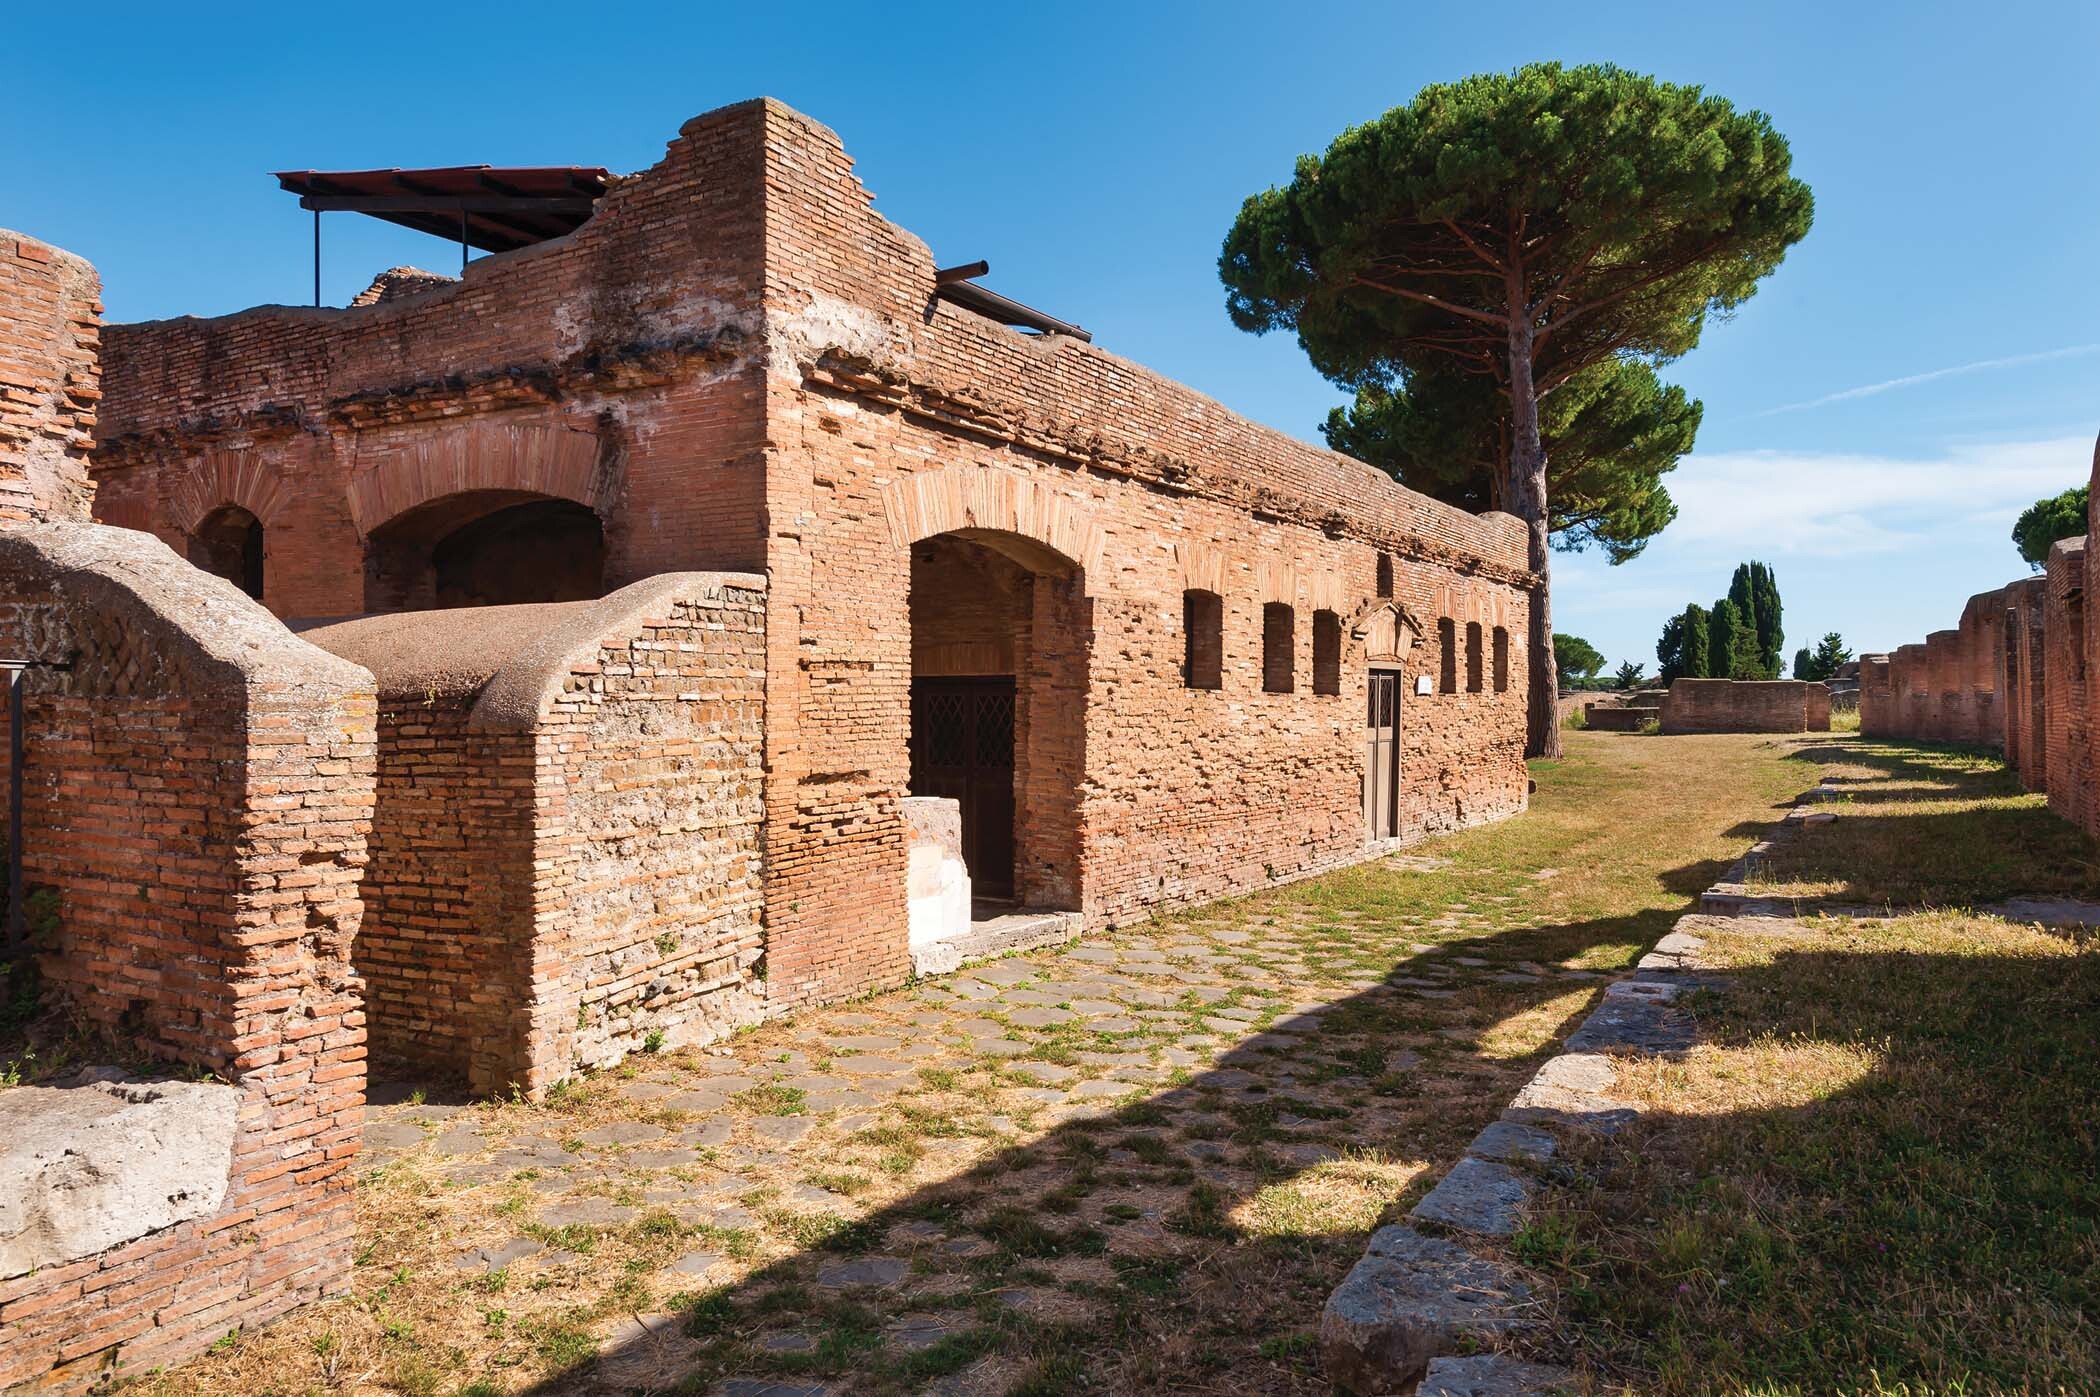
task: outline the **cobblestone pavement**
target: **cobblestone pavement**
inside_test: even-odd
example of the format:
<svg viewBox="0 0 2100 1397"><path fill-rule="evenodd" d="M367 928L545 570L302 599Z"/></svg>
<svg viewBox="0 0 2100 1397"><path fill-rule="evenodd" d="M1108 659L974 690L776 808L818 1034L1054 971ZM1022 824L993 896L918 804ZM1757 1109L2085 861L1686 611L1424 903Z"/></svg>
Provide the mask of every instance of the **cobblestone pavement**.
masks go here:
<svg viewBox="0 0 2100 1397"><path fill-rule="evenodd" d="M474 1372L557 1364L557 1386L773 1392L889 1390L1002 1393L1021 1380L1102 1367L1093 1346L1107 1335L1126 1374L1164 1363L1222 1367L1225 1388L1316 1391L1302 1335L1363 1231L1492 1112L1601 976L1580 961L1546 965L1499 944L1511 893L1439 904L1391 918L1290 889L1260 899L969 968L936 982L764 1027L707 1050L636 1059L534 1106L374 1105L362 1161L372 1231L424 1254L367 1263L448 1270L473 1311L499 1311L466 1348ZM1179 1307L1193 1322L1143 1339L1147 1315ZM1439 866L1417 858L1365 875L1397 882ZM1185 1270L1223 1249L1245 1254L1198 1277Z"/></svg>

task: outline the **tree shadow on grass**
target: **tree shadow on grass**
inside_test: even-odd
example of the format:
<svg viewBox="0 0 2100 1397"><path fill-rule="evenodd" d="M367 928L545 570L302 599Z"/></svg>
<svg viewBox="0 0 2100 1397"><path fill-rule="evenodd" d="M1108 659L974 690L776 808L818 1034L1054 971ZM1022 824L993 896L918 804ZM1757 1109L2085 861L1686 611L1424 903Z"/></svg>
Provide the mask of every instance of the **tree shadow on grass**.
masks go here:
<svg viewBox="0 0 2100 1397"><path fill-rule="evenodd" d="M1575 1141L1515 1249L1557 1288L1562 1357L1597 1361L1593 1379L1646 1391L1897 1389L1905 1381L1931 1391L2093 1391L2100 1378L2100 1196L2091 1165L2100 1151L2091 1087L2100 1071L2100 956L2019 928L1940 917L1927 921L1968 926L1967 943L2002 938L2008 954L1956 950L1953 936L1928 949L1886 949L1893 930L1839 923L1786 938L1767 963L1733 970L1701 1026L1712 1049L1672 1072L1655 1108L1614 1137Z"/></svg>
<svg viewBox="0 0 2100 1397"><path fill-rule="evenodd" d="M1944 907L1980 906L2021 894L2100 897L2100 845L2051 812L2039 797L2026 790L1992 753L1955 747L1881 744L1864 751L1836 744L1819 744L1791 753L1792 759L1870 768L1894 780L1921 783L1907 788L1841 786L1845 796L1826 807L1837 821L1808 828L1773 853L1755 877L1778 893L1814 887L1817 895L1844 902L1889 906Z"/></svg>
<svg viewBox="0 0 2100 1397"><path fill-rule="evenodd" d="M1167 1086L1141 1086L1022 1145L1006 1145L861 1217L808 1216L797 1251L720 1288L695 1282L680 1296L655 1283L618 1344L540 1383L533 1391L828 1392L1060 1392L1076 1389L1326 1393L1310 1341L1324 1297L1356 1261L1370 1230L1419 1199L1591 1008L1608 977L1529 974L1517 967L1648 947L1688 909L1680 908L1457 938L1389 961L1383 980L1249 1033L1212 1067ZM914 1119L906 1102L892 1101L880 1121L839 1145L839 1152L932 1151L977 1134L979 1121ZM666 1214L633 1225L666 1234L637 1249L638 1278L685 1250L725 1240ZM1712 860L1663 872L1662 884L1684 895L1708 885L1721 865ZM1021 1064L961 1064L985 1079ZM1469 985L1450 965L1479 960Z"/></svg>

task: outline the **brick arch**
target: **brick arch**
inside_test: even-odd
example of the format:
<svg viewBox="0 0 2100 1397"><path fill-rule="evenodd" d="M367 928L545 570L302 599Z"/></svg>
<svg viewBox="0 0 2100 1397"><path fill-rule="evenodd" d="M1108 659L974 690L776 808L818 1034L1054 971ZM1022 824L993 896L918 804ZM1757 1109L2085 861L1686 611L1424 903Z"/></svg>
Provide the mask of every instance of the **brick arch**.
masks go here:
<svg viewBox="0 0 2100 1397"><path fill-rule="evenodd" d="M257 453L231 450L215 450L205 453L171 493L169 515L187 535L193 535L211 514L231 504L246 510L267 527L271 525L283 488L283 476Z"/></svg>
<svg viewBox="0 0 2100 1397"><path fill-rule="evenodd" d="M1175 543L1174 552L1182 574L1183 589L1209 592L1222 597L1228 594L1227 580L1231 569L1229 554L1224 548L1198 542L1184 540Z"/></svg>
<svg viewBox="0 0 2100 1397"><path fill-rule="evenodd" d="M1034 541L1081 570L1087 592L1097 590L1105 539L1100 525L1080 503L1019 473L986 467L951 467L903 477L883 488L882 503L892 539L900 549L935 535L950 533L1005 533Z"/></svg>
<svg viewBox="0 0 2100 1397"><path fill-rule="evenodd" d="M594 433L566 427L481 422L419 436L407 443L372 454L370 465L354 474L349 485L349 511L359 531L365 534L410 510L449 496L477 492L511 492L566 499L599 511L605 485L598 467L600 438Z"/></svg>

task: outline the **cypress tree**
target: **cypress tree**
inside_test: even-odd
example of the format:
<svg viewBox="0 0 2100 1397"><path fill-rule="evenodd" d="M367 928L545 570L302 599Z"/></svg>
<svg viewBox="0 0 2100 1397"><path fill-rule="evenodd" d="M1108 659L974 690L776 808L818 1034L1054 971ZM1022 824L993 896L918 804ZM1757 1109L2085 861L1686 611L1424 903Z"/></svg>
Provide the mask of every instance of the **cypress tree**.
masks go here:
<svg viewBox="0 0 2100 1397"><path fill-rule="evenodd" d="M1738 624L1755 637L1752 673L1732 677L1775 679L1780 675L1783 656L1783 630L1781 624L1781 605L1775 575L1769 567L1761 562L1751 561L1739 565L1732 578L1728 596L1736 611Z"/></svg>
<svg viewBox="0 0 2100 1397"><path fill-rule="evenodd" d="M1695 603L1688 605L1682 616L1683 635L1678 674L1689 679L1710 677L1709 648L1710 615L1705 609Z"/></svg>
<svg viewBox="0 0 2100 1397"><path fill-rule="evenodd" d="M1709 614L1707 657L1707 672L1709 677L1729 678L1731 662L1737 647L1737 634L1740 627L1737 606L1726 597L1715 603Z"/></svg>

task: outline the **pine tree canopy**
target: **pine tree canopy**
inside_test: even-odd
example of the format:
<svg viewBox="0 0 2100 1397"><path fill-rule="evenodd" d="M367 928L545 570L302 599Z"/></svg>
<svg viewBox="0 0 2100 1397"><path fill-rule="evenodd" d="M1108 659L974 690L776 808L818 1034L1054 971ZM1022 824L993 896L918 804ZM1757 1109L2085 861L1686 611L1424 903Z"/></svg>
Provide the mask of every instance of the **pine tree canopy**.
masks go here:
<svg viewBox="0 0 2100 1397"><path fill-rule="evenodd" d="M1555 545L1568 552L1599 546L1614 565L1634 557L1678 512L1661 479L1693 446L1703 409L1678 386L1663 384L1651 367L1635 359L1611 358L1583 370L1540 406L1540 428L1548 456L1548 514ZM1510 425L1507 396L1487 377L1449 370L1410 372L1403 381L1362 386L1353 404L1331 410L1323 429L1329 446L1386 470L1405 486L1471 512L1506 508Z"/></svg>
<svg viewBox="0 0 2100 1397"><path fill-rule="evenodd" d="M2054 497L2037 501L2020 515L2012 530L2012 538L2022 558L2037 573L2045 568L2050 547L2057 541L2086 535L2088 526L2089 485L2079 485Z"/></svg>

